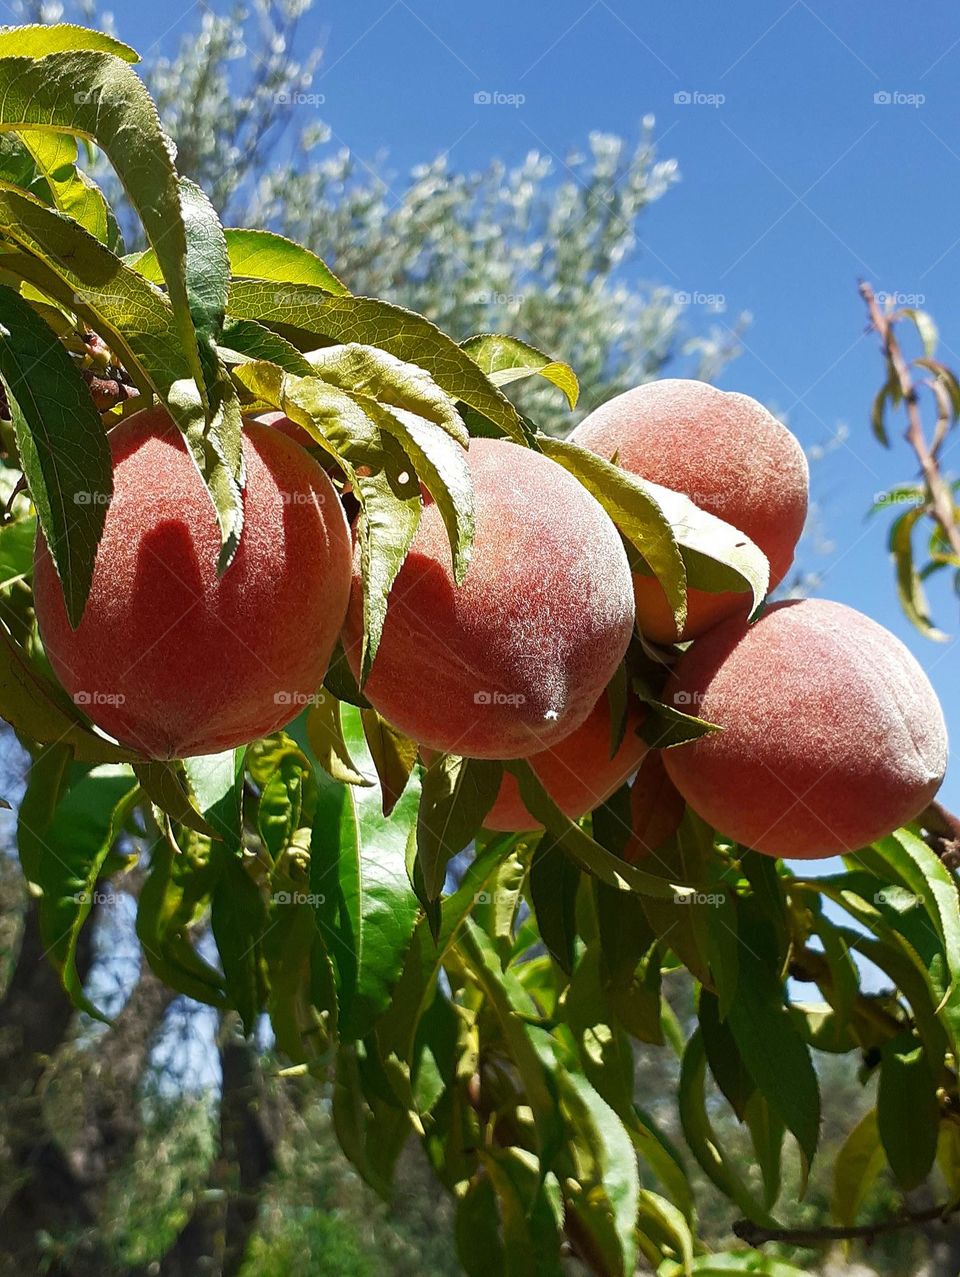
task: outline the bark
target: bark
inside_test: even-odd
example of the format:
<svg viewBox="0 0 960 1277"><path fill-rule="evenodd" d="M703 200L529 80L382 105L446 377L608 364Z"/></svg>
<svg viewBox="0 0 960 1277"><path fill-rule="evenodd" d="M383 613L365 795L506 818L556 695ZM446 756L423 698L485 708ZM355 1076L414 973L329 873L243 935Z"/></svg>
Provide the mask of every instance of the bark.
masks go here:
<svg viewBox="0 0 960 1277"><path fill-rule="evenodd" d="M109 1176L119 1170L130 1155L141 1126L136 1091L152 1040L173 995L145 968L115 1023L101 1038L83 1076L81 1134L74 1147L67 1150L46 1123L42 1092L48 1066L67 1038L74 1011L51 964L46 959L40 937L36 905L31 901L27 908L20 950L0 1011L0 1075L6 1082L1 1093L8 1160L16 1185L5 1205L0 1201L0 1251L10 1272L40 1270L42 1236L81 1238L69 1257L49 1270L74 1276L104 1272L105 1262L97 1237L98 1210ZM90 966L92 928L88 925L81 934L77 966L82 980Z"/></svg>
<svg viewBox="0 0 960 1277"><path fill-rule="evenodd" d="M234 1277L240 1271L269 1179L276 1166L276 1156L284 1119L284 1102L269 1092L255 1044L234 1032L232 1015L221 1023L219 1054L222 1072L222 1085L219 1129L220 1145L206 1188L199 1196L193 1215L160 1265L161 1277L188 1277L205 1272Z"/></svg>

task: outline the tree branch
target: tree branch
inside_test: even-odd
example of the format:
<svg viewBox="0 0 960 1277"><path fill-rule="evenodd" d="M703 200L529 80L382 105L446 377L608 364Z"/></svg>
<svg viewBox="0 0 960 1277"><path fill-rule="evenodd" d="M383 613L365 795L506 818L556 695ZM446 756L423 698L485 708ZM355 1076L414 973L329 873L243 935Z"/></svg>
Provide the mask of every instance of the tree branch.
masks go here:
<svg viewBox="0 0 960 1277"><path fill-rule="evenodd" d="M898 1216L869 1224L845 1226L822 1226L806 1228L768 1228L745 1218L734 1222L732 1230L739 1239L756 1248L771 1242L804 1247L815 1247L845 1240L864 1240L868 1242L879 1236L916 1227L924 1224L939 1221L947 1225L952 1215L960 1208L960 1203L948 1203L915 1211L906 1211Z"/></svg>
<svg viewBox="0 0 960 1277"><path fill-rule="evenodd" d="M908 426L905 437L918 459L930 497L931 513L955 555L960 559L960 530L954 516L954 507L951 493L941 474L934 452L927 440L920 414L918 395L909 364L904 356L895 333L896 315L884 313L877 302L871 284L861 280L858 290L867 307L871 325L880 337L885 357L898 383L907 412Z"/></svg>

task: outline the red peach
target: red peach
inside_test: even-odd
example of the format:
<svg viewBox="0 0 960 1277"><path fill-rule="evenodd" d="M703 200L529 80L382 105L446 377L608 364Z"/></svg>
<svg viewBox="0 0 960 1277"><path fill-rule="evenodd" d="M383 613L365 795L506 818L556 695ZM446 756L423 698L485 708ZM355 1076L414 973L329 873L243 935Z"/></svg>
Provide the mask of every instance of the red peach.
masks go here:
<svg viewBox="0 0 960 1277"><path fill-rule="evenodd" d="M540 453L501 439L473 439L467 457L475 498L476 532L472 558L463 585L455 586L447 534L437 507L427 496L417 536L390 593L381 641L364 692L384 718L416 741L434 750L467 756L509 759L537 754L565 737L586 719L625 654L634 623L630 568L618 532L598 502L564 469ZM354 581L343 638L354 674L359 673L363 611L359 544L354 554Z"/></svg>
<svg viewBox="0 0 960 1277"><path fill-rule="evenodd" d="M797 439L759 403L746 395L722 391L696 380L668 379L642 385L610 400L586 417L572 434L571 441L619 464L631 473L688 495L695 504L746 534L768 556L771 590L787 574L806 518L808 495L808 464ZM673 616L659 582L652 575L634 575L638 629L655 642L670 643L678 639ZM695 638L732 613L747 613L750 594L733 592L712 593L694 588L688 591L688 615L681 639Z"/></svg>
<svg viewBox="0 0 960 1277"><path fill-rule="evenodd" d="M903 643L865 615L835 602L805 600L775 604L752 626L732 617L693 644L679 661L663 696L668 703L687 708L724 729L664 752L666 771L689 804L715 828L746 846L773 856L813 858L845 853L875 841L917 816L933 798L942 780L947 759L947 735L942 711L927 677Z"/></svg>
<svg viewBox="0 0 960 1277"><path fill-rule="evenodd" d="M281 728L320 686L345 613L349 590L351 545L346 519L328 476L302 448L273 428L247 422L242 438L246 472L244 528L235 557L221 579L215 573L221 540L212 504L179 430L164 411L151 408L118 425L108 434L114 466L114 491L97 556L90 595L79 627L74 632L67 618L61 586L42 534L36 544L34 582L36 613L47 656L64 687L102 729L145 755L158 758L189 756L226 750Z"/></svg>

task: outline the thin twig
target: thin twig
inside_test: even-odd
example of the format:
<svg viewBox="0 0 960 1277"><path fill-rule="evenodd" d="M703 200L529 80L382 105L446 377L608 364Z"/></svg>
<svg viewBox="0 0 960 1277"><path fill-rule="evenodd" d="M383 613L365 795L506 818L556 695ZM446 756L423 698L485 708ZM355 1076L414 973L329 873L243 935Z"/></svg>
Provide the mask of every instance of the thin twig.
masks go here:
<svg viewBox="0 0 960 1277"><path fill-rule="evenodd" d="M929 492L932 514L955 555L960 559L960 529L955 521L952 495L941 474L935 455L928 443L921 418L917 391L909 365L903 354L895 333L895 316L881 311L870 283L860 281L859 291L867 307L872 326L880 337L885 356L898 382L907 413L908 425L905 437L918 459Z"/></svg>
<svg viewBox="0 0 960 1277"><path fill-rule="evenodd" d="M740 1239L755 1248L770 1242L806 1247L831 1244L838 1241L859 1239L869 1242L878 1236L915 1227L938 1220L947 1225L960 1203L949 1203L914 1211L906 1211L902 1215L868 1224L845 1226L824 1226L805 1228L769 1228L746 1219L735 1220L732 1231Z"/></svg>

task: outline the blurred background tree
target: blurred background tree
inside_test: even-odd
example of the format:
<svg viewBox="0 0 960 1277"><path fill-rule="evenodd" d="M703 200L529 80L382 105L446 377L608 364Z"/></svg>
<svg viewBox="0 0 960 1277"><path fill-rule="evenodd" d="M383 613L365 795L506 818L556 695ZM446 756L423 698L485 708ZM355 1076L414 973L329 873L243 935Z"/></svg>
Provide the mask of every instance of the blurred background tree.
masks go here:
<svg viewBox="0 0 960 1277"><path fill-rule="evenodd" d="M260 1276L456 1273L450 1210L412 1149L390 1208L376 1200L340 1154L331 1127L328 1096L309 1079L284 1077L267 1041L245 1042L231 1019L168 993L143 964L132 924L138 877L119 872L99 902L79 969L115 1020L108 1028L74 1015L43 952L13 850L14 815L2 813L0 875L0 1272L193 1274L210 1270ZM323 50L296 56L298 24L311 0L256 0L227 19L197 9L197 25L172 57L148 57L141 70L178 147L180 169L210 192L226 224L263 225L304 243L322 256L356 293L378 295L423 312L458 338L489 330L513 332L577 368L586 393L573 418L549 391L525 390L524 408L545 428L562 433L595 404L666 371L710 380L735 353L739 321L689 330L683 301L665 285L633 282L642 253L638 227L649 204L666 196L679 177L675 161L657 155L648 118L634 140L596 133L562 165L533 151L513 169L493 161L480 172L457 172L441 154L406 175L392 174L387 156L374 169L334 141L322 123L297 132L291 95L308 92ZM638 1096L679 1143L674 1100L677 1064L668 1051L652 1049L640 1054ZM866 1099L841 1060L824 1091L840 1121L830 1135L835 1144ZM70 6L21 0L17 21L77 20L110 30L112 20L92 2ZM896 1237L873 1251L877 1271L919 1271L923 1239ZM0 791L14 802L22 793L26 759L6 730L0 741ZM704 1237L719 1244L726 1238L730 1210L703 1184ZM817 1179L793 1223L823 1219L830 1185ZM683 1023L692 1016L688 989L679 984L670 996ZM735 1148L741 1135L720 1105L713 1121ZM115 208L123 204L109 171L99 172ZM879 1215L887 1204L882 1188L874 1204Z"/></svg>

